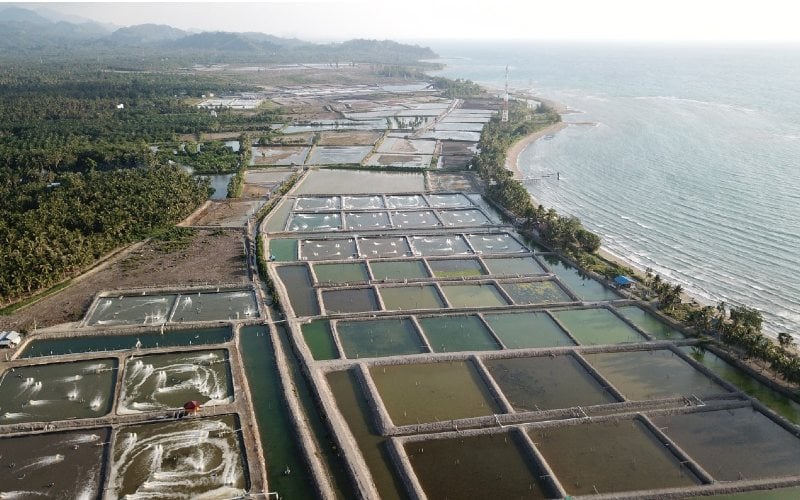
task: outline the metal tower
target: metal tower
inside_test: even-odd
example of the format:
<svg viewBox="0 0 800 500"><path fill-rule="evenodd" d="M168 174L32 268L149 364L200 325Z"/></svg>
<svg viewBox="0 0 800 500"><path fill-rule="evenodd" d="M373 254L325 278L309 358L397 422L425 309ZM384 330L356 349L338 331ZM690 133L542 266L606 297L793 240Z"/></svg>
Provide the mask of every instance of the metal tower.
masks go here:
<svg viewBox="0 0 800 500"><path fill-rule="evenodd" d="M507 64L505 75L505 86L504 103L502 113L501 122L505 123L509 121L509 99L508 82L509 70Z"/></svg>

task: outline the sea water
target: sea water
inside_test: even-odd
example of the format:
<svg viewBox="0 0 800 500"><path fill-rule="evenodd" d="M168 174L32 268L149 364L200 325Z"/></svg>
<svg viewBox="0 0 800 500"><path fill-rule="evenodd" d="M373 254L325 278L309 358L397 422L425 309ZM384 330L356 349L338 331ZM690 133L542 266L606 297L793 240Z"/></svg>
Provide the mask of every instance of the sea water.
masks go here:
<svg viewBox="0 0 800 500"><path fill-rule="evenodd" d="M766 332L796 331L800 320L800 176L795 173L800 144L800 46L690 46L532 42L461 43L441 42L430 43L446 65L443 76L466 78L501 89L508 63L511 89L527 90L565 105L576 112L563 115L568 128L527 148L518 159L528 189L538 202L563 214L579 216L586 227L602 236L604 249L642 268L650 267L703 301L748 305L763 311ZM558 172L561 178L543 176Z"/></svg>

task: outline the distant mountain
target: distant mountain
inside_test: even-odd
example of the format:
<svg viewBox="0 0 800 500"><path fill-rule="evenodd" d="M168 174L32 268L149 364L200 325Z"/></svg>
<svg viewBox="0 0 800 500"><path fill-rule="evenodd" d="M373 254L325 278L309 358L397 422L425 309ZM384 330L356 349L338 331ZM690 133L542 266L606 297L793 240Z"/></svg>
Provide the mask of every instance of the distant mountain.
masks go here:
<svg viewBox="0 0 800 500"><path fill-rule="evenodd" d="M13 6L0 9L0 23L4 24L9 23L19 23L42 24L51 24L52 21L31 10Z"/></svg>
<svg viewBox="0 0 800 500"><path fill-rule="evenodd" d="M192 33L166 25L145 24L110 30L106 25L78 18L79 23L66 21L51 12L44 16L29 9L13 6L0 9L0 58L15 58L38 57L41 61L90 60L114 59L122 66L133 68L155 63L177 65L219 63L301 63L363 62L393 64L413 63L421 59L435 58L436 54L428 48L408 45L386 40L353 40L341 43L319 44L261 33L209 32Z"/></svg>
<svg viewBox="0 0 800 500"><path fill-rule="evenodd" d="M118 29L109 36L109 40L115 43L127 45L142 45L155 44L177 40L186 37L188 33L180 29L166 25L154 24L143 24Z"/></svg>

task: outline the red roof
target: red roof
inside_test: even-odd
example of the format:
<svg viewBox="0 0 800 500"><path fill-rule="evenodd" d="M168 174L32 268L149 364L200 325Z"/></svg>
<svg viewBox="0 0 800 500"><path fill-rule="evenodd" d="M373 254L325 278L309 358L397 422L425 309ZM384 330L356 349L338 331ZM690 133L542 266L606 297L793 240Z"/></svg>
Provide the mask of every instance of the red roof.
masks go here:
<svg viewBox="0 0 800 500"><path fill-rule="evenodd" d="M201 408L201 404L197 401L192 400L188 402L183 405L183 408L187 410L197 410Z"/></svg>

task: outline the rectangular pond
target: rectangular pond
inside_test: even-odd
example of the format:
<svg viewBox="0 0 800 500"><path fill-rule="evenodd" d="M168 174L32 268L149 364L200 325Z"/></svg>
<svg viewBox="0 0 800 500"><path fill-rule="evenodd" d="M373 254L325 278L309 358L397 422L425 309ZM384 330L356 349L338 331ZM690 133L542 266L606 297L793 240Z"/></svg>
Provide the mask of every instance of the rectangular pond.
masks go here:
<svg viewBox="0 0 800 500"><path fill-rule="evenodd" d="M371 311L379 311L380 307L376 293L373 288L353 288L355 289L325 290L322 293L322 298L325 308L326 313L351 313Z"/></svg>
<svg viewBox="0 0 800 500"><path fill-rule="evenodd" d="M358 230L372 230L388 228L392 226L389 216L386 212L347 212L345 215L345 225L346 229L351 231Z"/></svg>
<svg viewBox="0 0 800 500"><path fill-rule="evenodd" d="M88 499L101 497L101 484L105 470L104 459L111 433L109 428L99 428L79 431L37 434L25 436L0 438L0 450L2 450L2 467L0 467L0 498L41 498Z"/></svg>
<svg viewBox="0 0 800 500"><path fill-rule="evenodd" d="M551 269L572 292L581 299L587 301L606 301L619 299L620 297L616 292L590 277L586 275L579 270L561 261L558 257L554 257L549 255L544 255L543 257Z"/></svg>
<svg viewBox="0 0 800 500"><path fill-rule="evenodd" d="M219 350L158 354L133 357L127 360L124 372L118 407L119 413L153 411L182 408L187 401L197 401L206 406L233 402L234 395L230 369L230 362L227 350Z"/></svg>
<svg viewBox="0 0 800 500"><path fill-rule="evenodd" d="M500 285L517 305L527 305L551 303L562 303L573 301L555 281L535 281L533 282L504 283Z"/></svg>
<svg viewBox="0 0 800 500"><path fill-rule="evenodd" d="M447 235L443 236L412 236L410 239L414 255L423 256L437 256L464 255L472 253L462 236L458 235Z"/></svg>
<svg viewBox="0 0 800 500"><path fill-rule="evenodd" d="M428 195L428 199L431 206L437 208L460 208L473 206L473 204L469 198L463 194L459 193L445 194L434 194L436 193Z"/></svg>
<svg viewBox="0 0 800 500"><path fill-rule="evenodd" d="M328 260L342 260L354 258L357 254L355 240L351 238L346 239L316 240L302 240L300 243L300 259L313 261Z"/></svg>
<svg viewBox="0 0 800 500"><path fill-rule="evenodd" d="M118 366L116 358L87 361L48 364L11 368L5 371L0 378L0 424L13 424L23 422L42 422L67 419L100 417L107 414L112 408Z"/></svg>
<svg viewBox="0 0 800 500"><path fill-rule="evenodd" d="M299 242L295 239L271 239L269 242L269 256L271 260L281 262L298 260L298 250Z"/></svg>
<svg viewBox="0 0 800 500"><path fill-rule="evenodd" d="M244 495L248 486L238 421L234 415L209 418L192 418L148 424L126 426L119 429L112 453L112 472L108 480L109 488L119 496L156 497L170 496L188 498L232 498Z"/></svg>
<svg viewBox="0 0 800 500"><path fill-rule="evenodd" d="M365 237L359 238L358 243L361 255L366 258L390 258L405 257L411 255L411 249L405 237Z"/></svg>
<svg viewBox="0 0 800 500"><path fill-rule="evenodd" d="M435 352L448 352L494 350L499 350L500 346L485 326L478 316L472 315L468 316L459 315L455 316L436 316L419 318L419 322L426 337Z"/></svg>
<svg viewBox="0 0 800 500"><path fill-rule="evenodd" d="M746 407L736 409L651 417L654 423L658 426L718 481L744 480L797 475L800 470L800 439L754 409Z"/></svg>
<svg viewBox="0 0 800 500"><path fill-rule="evenodd" d="M491 498L504 499L518 498L533 499L555 498L556 494L541 482L542 472L533 465L529 452L513 431L480 435L446 439L428 439L405 443L405 451L427 497L432 499L461 498L487 499Z"/></svg>
<svg viewBox="0 0 800 500"><path fill-rule="evenodd" d="M498 254L521 253L530 251L526 247L509 234L505 233L479 234L467 235L468 240L477 253Z"/></svg>
<svg viewBox="0 0 800 500"><path fill-rule="evenodd" d="M569 495L585 495L692 486L701 483L649 430L643 423L636 419L621 418L614 421L585 423L555 428L533 429L528 433Z"/></svg>
<svg viewBox="0 0 800 500"><path fill-rule="evenodd" d="M728 393L726 389L685 361L679 356L668 349L625 352L584 354L585 359L607 380L612 384L629 400L645 400L675 397L689 397L696 396L701 398L711 395Z"/></svg>
<svg viewBox="0 0 800 500"><path fill-rule="evenodd" d="M480 210L472 208L465 208L463 209L445 209L438 212L442 222L445 226L452 227L462 227L488 225L493 223Z"/></svg>
<svg viewBox="0 0 800 500"><path fill-rule="evenodd" d="M493 275L504 275L519 276L538 275L545 274L544 270L533 257L511 257L507 258L485 258L483 261Z"/></svg>
<svg viewBox="0 0 800 500"><path fill-rule="evenodd" d="M526 312L519 313L484 314L484 319L507 348L511 349L556 347L561 346L571 346L576 345L563 330L554 322L550 316L542 312Z"/></svg>
<svg viewBox="0 0 800 500"><path fill-rule="evenodd" d="M144 332L133 334L93 335L35 340L31 341L25 348L20 357L25 358L86 352L129 350L140 348L167 347L224 343L230 341L232 337L232 332L230 327L183 330L169 330L153 332Z"/></svg>
<svg viewBox="0 0 800 500"><path fill-rule="evenodd" d="M487 274L478 260L474 259L459 259L437 260L429 260L428 264L435 277L440 278L452 278L473 277Z"/></svg>
<svg viewBox="0 0 800 500"><path fill-rule="evenodd" d="M430 277L422 260L407 260L405 261L374 261L369 263L373 275L376 280L398 280L427 278Z"/></svg>
<svg viewBox="0 0 800 500"><path fill-rule="evenodd" d="M438 291L434 285L419 284L412 286L383 286L379 287L379 291L384 303L386 310L404 310L427 309L440 309L445 307L444 301L442 300Z"/></svg>
<svg viewBox="0 0 800 500"><path fill-rule="evenodd" d="M425 190L424 176L420 173L390 172L376 172L352 170L312 170L306 177L297 189L297 194L371 194L421 192Z"/></svg>
<svg viewBox="0 0 800 500"><path fill-rule="evenodd" d="M340 214L336 213L293 213L289 219L287 230L293 232L314 232L337 231L342 229L342 222Z"/></svg>
<svg viewBox="0 0 800 500"><path fill-rule="evenodd" d="M429 210L420 210L418 211L394 211L390 212L392 218L393 224L395 228L434 228L441 225L439 220L433 211Z"/></svg>
<svg viewBox="0 0 800 500"><path fill-rule="evenodd" d="M348 209L378 209L385 208L385 205L383 201L383 197L378 195L372 196L347 196L343 197L343 208Z"/></svg>
<svg viewBox="0 0 800 500"><path fill-rule="evenodd" d="M318 315L320 311L316 293L314 288L309 270L305 265L285 265L280 266L275 269L286 290L294 315L298 317Z"/></svg>
<svg viewBox="0 0 800 500"><path fill-rule="evenodd" d="M467 361L445 361L447 362L404 365L375 366L370 368L370 372L387 411L395 425L405 425L481 416L498 413L500 409L474 365Z"/></svg>
<svg viewBox="0 0 800 500"><path fill-rule="evenodd" d="M372 150L372 146L315 146L305 164L316 165L359 164Z"/></svg>
<svg viewBox="0 0 800 500"><path fill-rule="evenodd" d="M92 309L86 323L91 326L108 326L131 325L158 325L166 323L177 296L176 294L165 294L161 295L111 296L98 298L96 307Z"/></svg>
<svg viewBox="0 0 800 500"><path fill-rule="evenodd" d="M255 318L259 316L258 310L254 294L249 289L223 292L199 292L195 294L182 294L178 296L175 310L170 319L175 322L215 321L224 320L241 320Z"/></svg>
<svg viewBox="0 0 800 500"><path fill-rule="evenodd" d="M362 263L337 263L333 264L316 264L312 266L318 283L323 284L354 283L369 281L369 276L366 264Z"/></svg>
<svg viewBox="0 0 800 500"><path fill-rule="evenodd" d="M644 342L648 340L609 310L601 308L593 309L579 309L554 311L553 316L564 325L569 332L576 338L581 345L593 345L614 344L638 342Z"/></svg>
<svg viewBox="0 0 800 500"><path fill-rule="evenodd" d="M327 360L340 358L332 334L331 327L329 321L323 320L319 320L308 323L301 324L302 335L315 360Z"/></svg>
<svg viewBox="0 0 800 500"><path fill-rule="evenodd" d="M387 208L398 209L406 209L427 208L428 204L422 195L415 195L392 195L386 196L386 202Z"/></svg>
<svg viewBox="0 0 800 500"><path fill-rule="evenodd" d="M452 307L457 308L492 307L507 306L507 302L494 284L487 283L485 284L441 284L441 289Z"/></svg>
<svg viewBox="0 0 800 500"><path fill-rule="evenodd" d="M336 325L336 329L347 358L381 357L386 356L418 354L428 351L411 320L407 318L389 319L358 321L339 321Z"/></svg>
<svg viewBox="0 0 800 500"><path fill-rule="evenodd" d="M626 306L624 307L616 307L617 311L639 328L648 333L661 340L677 340L687 338L684 334L666 324L650 313L643 309L637 306Z"/></svg>
<svg viewBox="0 0 800 500"><path fill-rule="evenodd" d="M299 197L295 199L294 208L295 211L328 211L339 210L341 207L340 197L335 196L321 197Z"/></svg>
<svg viewBox="0 0 800 500"><path fill-rule="evenodd" d="M485 360L485 365L515 410L519 412L537 411L614 403L618 400L604 389L595 377L590 374L572 355L549 356Z"/></svg>

